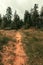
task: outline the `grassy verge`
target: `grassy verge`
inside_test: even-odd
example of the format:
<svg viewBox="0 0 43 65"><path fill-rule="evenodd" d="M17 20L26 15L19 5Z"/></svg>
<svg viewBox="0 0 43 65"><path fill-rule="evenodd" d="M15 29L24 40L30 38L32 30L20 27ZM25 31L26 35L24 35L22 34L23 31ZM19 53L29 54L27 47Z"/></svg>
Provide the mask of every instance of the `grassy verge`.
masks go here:
<svg viewBox="0 0 43 65"><path fill-rule="evenodd" d="M30 32L32 33L25 31L23 33L23 37L22 41L24 45L25 43L25 51L28 57L29 57L29 61L27 63L31 65L43 65L43 32L39 33L40 32L32 32L34 33ZM41 35L41 33L42 33L42 34Z"/></svg>

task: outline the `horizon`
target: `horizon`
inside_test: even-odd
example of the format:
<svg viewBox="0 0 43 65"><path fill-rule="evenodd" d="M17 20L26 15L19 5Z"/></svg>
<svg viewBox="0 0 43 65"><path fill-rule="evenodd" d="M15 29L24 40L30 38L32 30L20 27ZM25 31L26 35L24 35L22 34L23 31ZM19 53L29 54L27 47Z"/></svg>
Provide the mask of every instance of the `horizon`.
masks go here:
<svg viewBox="0 0 43 65"><path fill-rule="evenodd" d="M16 9L17 13L18 15L19 13L20 18L23 19L24 14L25 10L26 10L30 11L32 7L33 9L34 5L34 4L38 4L38 8L39 6L38 10L40 11L40 10L43 5L43 1L41 0L40 1L38 0L34 1L36 0L12 0L14 1L10 0L5 1L7 0L0 0L0 14L4 15L6 12L7 7L9 7L9 5L12 9L13 15ZM24 4L25 4L25 5L24 6Z"/></svg>

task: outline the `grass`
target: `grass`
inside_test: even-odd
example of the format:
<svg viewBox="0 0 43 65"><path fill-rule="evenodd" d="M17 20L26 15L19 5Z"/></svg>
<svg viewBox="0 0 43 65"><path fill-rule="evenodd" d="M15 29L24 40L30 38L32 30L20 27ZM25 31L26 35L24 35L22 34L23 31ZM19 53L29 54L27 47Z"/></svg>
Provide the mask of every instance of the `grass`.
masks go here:
<svg viewBox="0 0 43 65"><path fill-rule="evenodd" d="M0 35L0 50L2 50L3 46L4 45L8 45L8 41L11 41L16 42L16 39L13 39L9 37L3 36L1 33Z"/></svg>
<svg viewBox="0 0 43 65"><path fill-rule="evenodd" d="M25 31L24 29L23 31L19 31L22 32L22 43L25 44L25 48L24 46L25 50L25 51L27 55L29 58L27 62L27 64L32 65L43 65L43 31L38 30L34 31L25 30L27 31ZM3 45L7 45L8 41L10 40L14 42L16 42L16 40L2 35L1 33L0 35L0 50L2 50ZM14 64L11 62L13 61L9 59L9 63L12 64ZM16 54L12 53L10 54L14 55ZM0 63L0 65L4 65L2 64Z"/></svg>
<svg viewBox="0 0 43 65"><path fill-rule="evenodd" d="M2 50L3 46L3 45L7 45L7 44L10 39L7 37L0 34L0 50Z"/></svg>
<svg viewBox="0 0 43 65"><path fill-rule="evenodd" d="M23 31L23 37L22 41L24 45L25 43L25 51L26 53L29 58L28 62L27 63L31 65L43 65L43 31L39 31L35 32L37 31L31 32L27 31Z"/></svg>
<svg viewBox="0 0 43 65"><path fill-rule="evenodd" d="M0 65L4 65L4 64L0 62Z"/></svg>

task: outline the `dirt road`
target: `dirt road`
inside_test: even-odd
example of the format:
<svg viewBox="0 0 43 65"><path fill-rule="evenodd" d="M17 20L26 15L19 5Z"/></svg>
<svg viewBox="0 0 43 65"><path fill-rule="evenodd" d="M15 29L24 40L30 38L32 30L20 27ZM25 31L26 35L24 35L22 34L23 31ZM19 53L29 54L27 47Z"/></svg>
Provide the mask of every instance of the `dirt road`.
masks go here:
<svg viewBox="0 0 43 65"><path fill-rule="evenodd" d="M16 65L26 65L26 61L27 61L25 52L24 51L24 50L21 40L22 37L20 33L18 32L17 32L15 37L17 42L16 43L15 48L16 46L15 54L16 52L15 64Z"/></svg>
<svg viewBox="0 0 43 65"><path fill-rule="evenodd" d="M14 42L9 41L8 44L8 46L3 46L3 54L2 52L3 57L2 61L4 65L27 65L27 57L25 52L24 49L23 43L21 42L22 38L22 34L21 36L20 32L16 32L15 36L13 36L13 40L15 37L16 41L14 45ZM13 32L13 34L14 34L14 33Z"/></svg>

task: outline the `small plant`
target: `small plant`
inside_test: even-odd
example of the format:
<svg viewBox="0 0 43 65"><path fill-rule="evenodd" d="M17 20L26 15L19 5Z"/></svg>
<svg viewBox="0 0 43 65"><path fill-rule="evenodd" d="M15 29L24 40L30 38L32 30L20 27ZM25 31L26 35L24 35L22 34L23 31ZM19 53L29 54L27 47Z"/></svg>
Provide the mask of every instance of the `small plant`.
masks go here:
<svg viewBox="0 0 43 65"><path fill-rule="evenodd" d="M4 44L5 45L6 45L10 39L7 37L0 36L0 50L2 50Z"/></svg>
<svg viewBox="0 0 43 65"><path fill-rule="evenodd" d="M0 43L4 43L4 44L8 42L9 40L10 39L6 37L2 37L4 38L0 39Z"/></svg>

